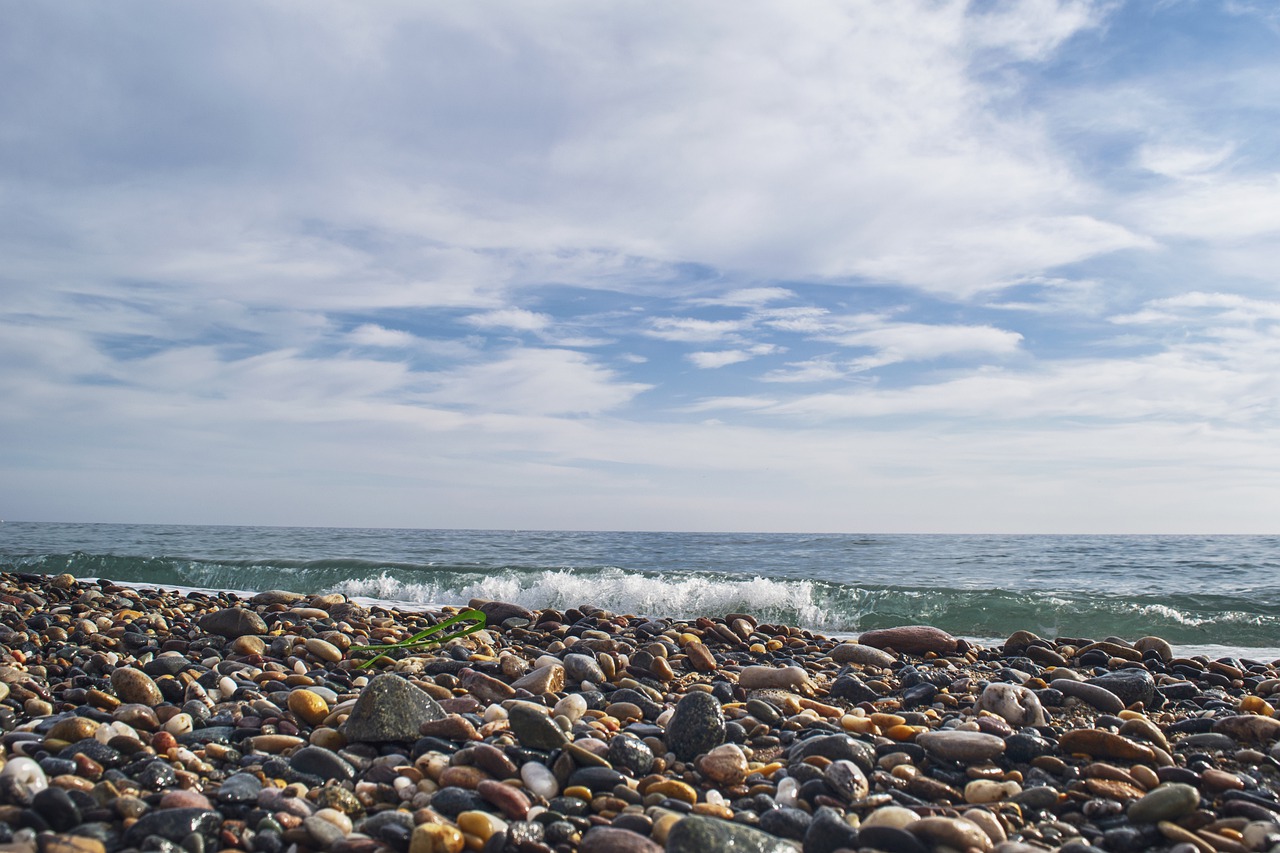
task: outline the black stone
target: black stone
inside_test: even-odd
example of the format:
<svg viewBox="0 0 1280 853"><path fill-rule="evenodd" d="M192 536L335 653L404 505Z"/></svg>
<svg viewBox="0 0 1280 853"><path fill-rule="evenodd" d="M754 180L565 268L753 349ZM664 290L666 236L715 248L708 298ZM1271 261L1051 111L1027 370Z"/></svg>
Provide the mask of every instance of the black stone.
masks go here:
<svg viewBox="0 0 1280 853"><path fill-rule="evenodd" d="M830 808L822 807L815 812L803 839L803 853L833 853L840 848L855 849L859 846L859 832L843 820L840 813Z"/></svg>
<svg viewBox="0 0 1280 853"><path fill-rule="evenodd" d="M619 734L611 739L608 752L608 760L616 768L626 770L638 778L648 774L653 765L655 757L652 751L646 743L638 738Z"/></svg>
<svg viewBox="0 0 1280 853"><path fill-rule="evenodd" d="M208 835L214 833L221 827L222 817L217 811L195 808L177 808L151 811L145 814L127 830L124 836L124 843L129 846L140 847L149 836L155 836L177 844L193 833Z"/></svg>
<svg viewBox="0 0 1280 853"><path fill-rule="evenodd" d="M888 853L929 853L930 848L908 831L897 827L885 826L862 827L858 832L858 841L859 845Z"/></svg>
<svg viewBox="0 0 1280 853"><path fill-rule="evenodd" d="M689 761L725 742L725 719L720 702L712 696L702 692L692 692L682 697L667 725L666 740L669 749L682 761Z"/></svg>
<svg viewBox="0 0 1280 853"><path fill-rule="evenodd" d="M300 773L315 776L325 780L354 780L356 772L352 765L332 751L321 747L309 746L300 749L288 758L290 768Z"/></svg>
<svg viewBox="0 0 1280 853"><path fill-rule="evenodd" d="M832 700L842 700L855 704L865 702L874 702L881 697L860 679L850 673L839 677L833 682L829 695Z"/></svg>
<svg viewBox="0 0 1280 853"><path fill-rule="evenodd" d="M1150 673L1144 668L1121 668L1087 680L1086 683L1102 687L1114 693L1127 707L1139 702L1150 706L1156 694L1155 682Z"/></svg>
<svg viewBox="0 0 1280 853"><path fill-rule="evenodd" d="M35 794L32 801L32 807L54 831L64 832L80 824L82 820L81 811L65 790L57 787L49 787Z"/></svg>
<svg viewBox="0 0 1280 853"><path fill-rule="evenodd" d="M813 820L811 816L801 809L790 807L782 807L770 810L760 815L758 826L763 831L779 837L800 841L804 840Z"/></svg>

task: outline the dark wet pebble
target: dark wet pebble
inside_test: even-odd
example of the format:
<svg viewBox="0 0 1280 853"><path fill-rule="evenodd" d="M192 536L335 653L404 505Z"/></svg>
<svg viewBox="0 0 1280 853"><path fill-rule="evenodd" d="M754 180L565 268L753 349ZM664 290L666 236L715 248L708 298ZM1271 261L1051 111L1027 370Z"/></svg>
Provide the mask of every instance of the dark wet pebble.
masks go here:
<svg viewBox="0 0 1280 853"><path fill-rule="evenodd" d="M353 780L356 775L355 768L340 756L328 749L314 746L306 746L291 755L288 759L289 765L292 769L301 773L318 777L324 780Z"/></svg>
<svg viewBox="0 0 1280 853"><path fill-rule="evenodd" d="M177 844L193 833L208 835L216 831L221 825L223 819L217 811L195 808L177 808L152 811L145 814L125 832L124 841L128 846L139 846L149 836L154 835Z"/></svg>
<svg viewBox="0 0 1280 853"><path fill-rule="evenodd" d="M397 675L385 674L374 677L361 693L342 728L343 733L349 742L415 742L419 736L419 728L423 722L443 719L446 715L441 706L423 690Z"/></svg>
<svg viewBox="0 0 1280 853"><path fill-rule="evenodd" d="M81 823L82 817L80 810L67 792L61 788L50 787L35 794L32 801L32 807L54 831L62 832L73 828Z"/></svg>
<svg viewBox="0 0 1280 853"><path fill-rule="evenodd" d="M681 698L667 726L666 737L668 748L681 760L688 761L720 745L725 739L725 718L720 702L706 693L692 692Z"/></svg>

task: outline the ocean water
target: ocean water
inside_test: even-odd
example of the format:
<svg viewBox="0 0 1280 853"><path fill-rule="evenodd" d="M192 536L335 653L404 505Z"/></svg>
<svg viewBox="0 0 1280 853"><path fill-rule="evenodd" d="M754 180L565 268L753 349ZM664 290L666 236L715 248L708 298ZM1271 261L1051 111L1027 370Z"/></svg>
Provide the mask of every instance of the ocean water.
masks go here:
<svg viewBox="0 0 1280 853"><path fill-rule="evenodd" d="M1048 637L1162 636L1186 653L1237 654L1268 659L1280 656L1280 536L889 535L428 530L72 524L0 522L0 570L107 578L132 585L256 591L277 588L307 593L330 591L404 605L464 604L473 598L502 599L538 608L588 604L623 613L679 617L747 612L766 622L793 624L835 635L903 624L930 624L972 639L1002 638L1020 628Z"/></svg>

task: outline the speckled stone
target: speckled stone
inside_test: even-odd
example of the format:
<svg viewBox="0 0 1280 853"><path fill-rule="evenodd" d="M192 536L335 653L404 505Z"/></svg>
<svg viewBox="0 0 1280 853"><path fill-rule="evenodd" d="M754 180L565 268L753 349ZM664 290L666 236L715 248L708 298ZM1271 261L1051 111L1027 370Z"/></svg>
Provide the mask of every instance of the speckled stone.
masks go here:
<svg viewBox="0 0 1280 853"><path fill-rule="evenodd" d="M398 675L385 674L375 677L361 693L341 731L350 742L376 742L415 741L419 736L419 728L422 723L443 718L445 713L438 703L423 691Z"/></svg>
<svg viewBox="0 0 1280 853"><path fill-rule="evenodd" d="M672 716L667 725L666 740L668 746L678 759L687 761L707 752L724 742L726 729L724 714L719 701L709 694L701 692L691 692L680 699Z"/></svg>

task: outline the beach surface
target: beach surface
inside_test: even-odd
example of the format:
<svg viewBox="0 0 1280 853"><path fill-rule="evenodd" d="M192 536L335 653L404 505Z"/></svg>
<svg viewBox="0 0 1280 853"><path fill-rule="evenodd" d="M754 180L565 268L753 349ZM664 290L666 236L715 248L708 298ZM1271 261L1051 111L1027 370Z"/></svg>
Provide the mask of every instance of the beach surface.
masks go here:
<svg viewBox="0 0 1280 853"><path fill-rule="evenodd" d="M836 638L738 612L679 619L578 606L536 610L511 602L474 600L485 627L432 647L394 649L365 668L376 648L401 643L466 610L459 607L402 610L324 593L161 591L59 575L0 573L0 850L4 853L198 853L239 850L260 853L429 853L457 851L884 851L1280 851L1280 721L1273 710L1280 679L1275 661L1184 655L1158 637L1042 637L1016 630L1001 642L975 643L927 626L905 625ZM434 640L482 621L473 615L429 635Z"/></svg>

